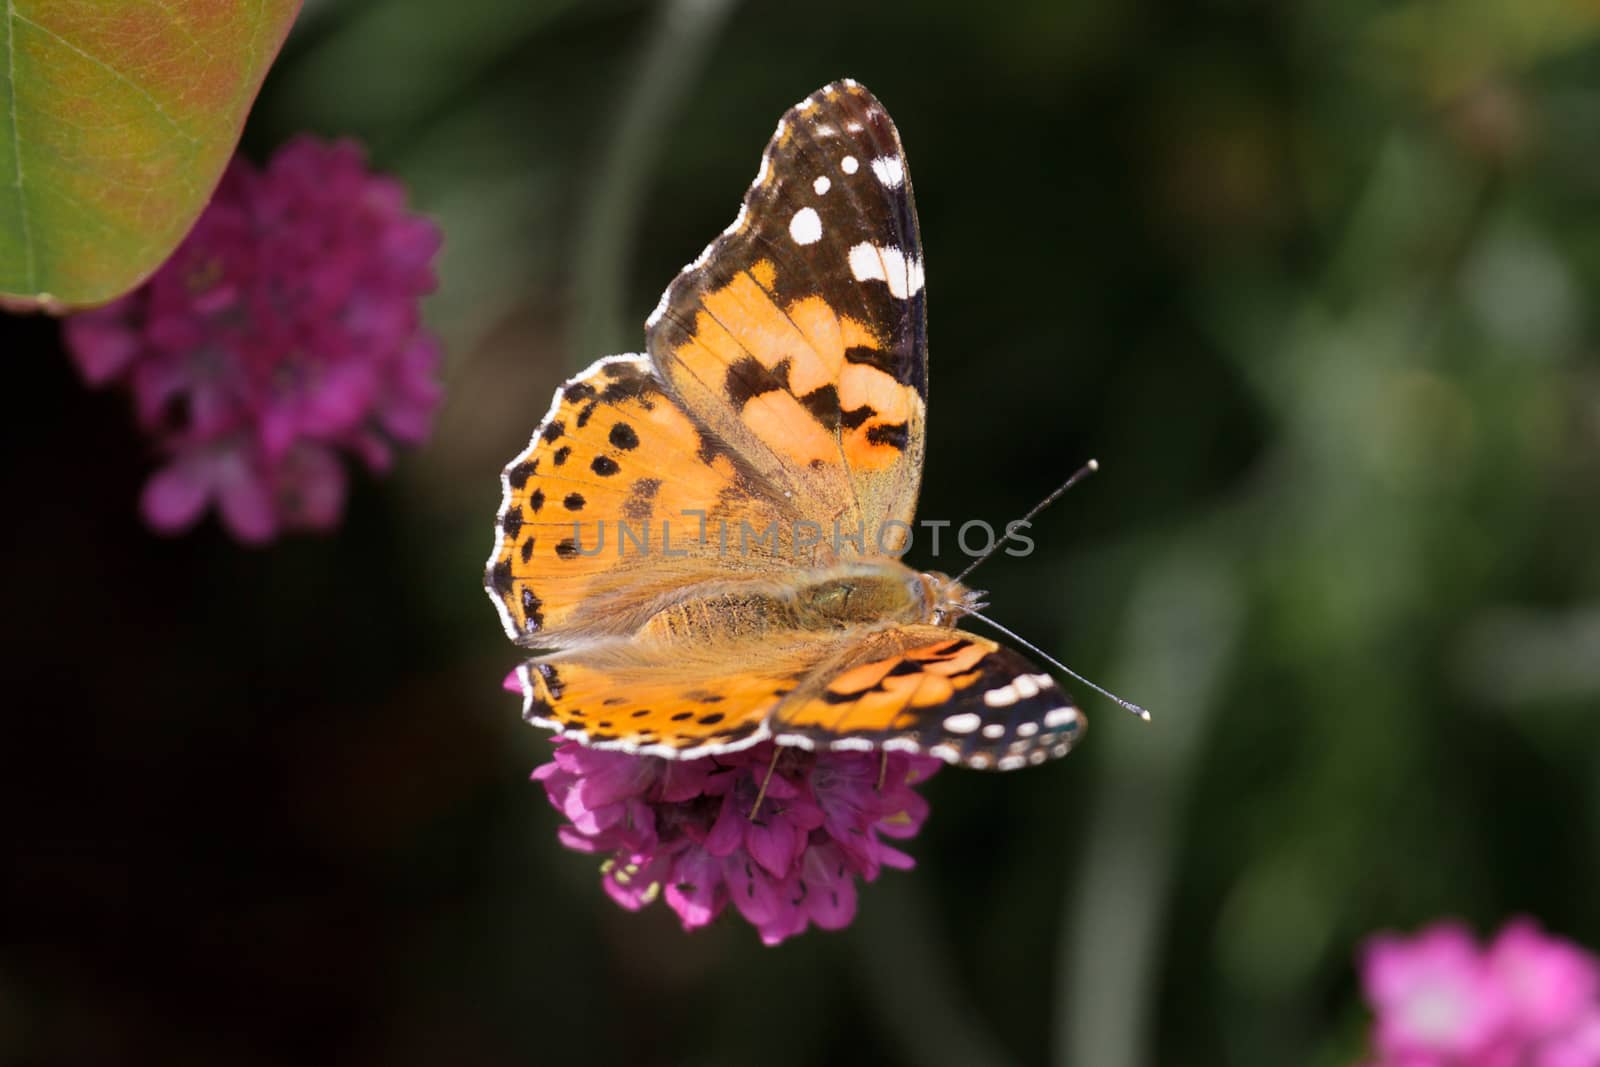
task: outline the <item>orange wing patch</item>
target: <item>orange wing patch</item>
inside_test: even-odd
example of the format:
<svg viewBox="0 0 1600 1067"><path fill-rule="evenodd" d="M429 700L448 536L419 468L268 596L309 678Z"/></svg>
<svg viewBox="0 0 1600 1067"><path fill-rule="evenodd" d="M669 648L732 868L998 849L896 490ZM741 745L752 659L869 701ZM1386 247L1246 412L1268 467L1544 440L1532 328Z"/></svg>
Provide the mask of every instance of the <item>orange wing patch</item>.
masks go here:
<svg viewBox="0 0 1600 1067"><path fill-rule="evenodd" d="M783 306L771 288L772 262L764 259L719 289L705 293L692 330L672 350L664 370L717 431L737 447L765 476L816 503L807 508L826 524L835 519L878 523L888 518L906 519L889 502L903 485L903 465L920 466L925 403L916 391L880 367L881 343L866 325L833 309L822 296L808 295Z"/></svg>
<svg viewBox="0 0 1600 1067"><path fill-rule="evenodd" d="M682 652L650 651L631 646L563 654L530 660L517 670L524 692L524 715L529 721L596 748L675 758L691 758L738 750L770 738L769 715L812 669L821 645L811 642L776 651L750 647L727 659L742 665L732 673L719 673L715 663L686 666Z"/></svg>
<svg viewBox="0 0 1600 1067"><path fill-rule="evenodd" d="M717 574L763 567L791 558L793 525L780 500L752 481L717 438L700 428L661 388L643 357L614 357L599 362L563 386L528 448L505 470L497 539L485 581L510 636L526 644L562 647L582 638L629 633L687 585ZM771 540L752 540L771 529Z"/></svg>

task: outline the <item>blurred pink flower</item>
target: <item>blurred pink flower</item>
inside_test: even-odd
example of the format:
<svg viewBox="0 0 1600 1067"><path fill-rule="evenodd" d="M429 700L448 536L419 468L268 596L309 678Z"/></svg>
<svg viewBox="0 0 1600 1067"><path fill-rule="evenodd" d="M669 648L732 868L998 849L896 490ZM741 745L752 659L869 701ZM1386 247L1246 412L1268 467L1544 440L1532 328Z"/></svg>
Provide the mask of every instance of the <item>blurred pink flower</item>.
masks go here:
<svg viewBox="0 0 1600 1067"><path fill-rule="evenodd" d="M1362 968L1366 992L1377 1014L1376 1044L1381 1055L1396 1057L1434 1053L1467 1057L1484 1052L1499 1032L1507 1010L1506 997L1488 973L1472 935L1457 924L1440 923L1409 939L1383 934L1372 939L1364 950Z"/></svg>
<svg viewBox="0 0 1600 1067"><path fill-rule="evenodd" d="M1389 934L1376 935L1362 950L1361 969L1365 991L1376 1016L1374 1042L1379 1057L1371 1067L1600 1067L1600 962L1579 947L1544 934L1532 920L1518 919L1507 925L1486 950L1458 923L1439 923L1410 938Z"/></svg>
<svg viewBox="0 0 1600 1067"><path fill-rule="evenodd" d="M213 506L239 540L260 544L289 529L327 529L339 521L345 493L343 454L353 453L374 470L387 469L392 444L423 441L439 399L437 342L421 329L418 300L436 286L431 264L441 240L433 223L406 212L404 190L395 180L368 172L361 149L352 142L325 143L303 136L282 147L263 171L236 157L193 230L166 263L141 288L106 306L70 317L64 335L81 374L92 386L123 382L132 390L139 422L167 459L145 487L141 508L148 523L164 533L185 530Z"/></svg>
<svg viewBox="0 0 1600 1067"><path fill-rule="evenodd" d="M1519 1033L1537 1037L1568 1030L1597 1009L1597 998L1600 994L1600 966L1592 955L1569 943L1545 935L1530 919L1517 919L1506 926L1488 948L1487 963L1494 980L1504 990L1513 1014L1512 1023Z"/></svg>
<svg viewBox="0 0 1600 1067"><path fill-rule="evenodd" d="M914 788L942 765L939 760L891 752L885 766L877 753L781 751L755 820L749 816L775 754L771 742L711 758L678 761L597 750L558 739L554 759L533 772L554 807L568 820L557 833L568 848L605 856L602 881L606 892L621 906L634 911L662 896L688 930L708 924L731 904L771 946L813 925L834 930L850 924L856 912L856 878L873 881L884 866L909 869L914 861L884 839L913 837L928 814L927 804Z"/></svg>

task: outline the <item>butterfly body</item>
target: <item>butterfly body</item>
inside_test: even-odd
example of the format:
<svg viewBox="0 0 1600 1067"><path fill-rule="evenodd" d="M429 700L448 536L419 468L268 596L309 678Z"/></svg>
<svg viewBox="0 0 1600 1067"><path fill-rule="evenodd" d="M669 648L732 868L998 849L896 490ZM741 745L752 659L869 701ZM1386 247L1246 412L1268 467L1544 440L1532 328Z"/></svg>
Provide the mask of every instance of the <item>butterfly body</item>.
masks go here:
<svg viewBox="0 0 1600 1067"><path fill-rule="evenodd" d="M922 258L910 181L897 132L879 103L860 86L847 80L817 91L782 117L736 220L674 281L647 322L648 354L603 358L561 387L528 447L502 475L503 503L485 582L508 634L535 654L518 671L529 720L596 747L678 758L712 755L769 740L800 748L917 750L974 767L1010 769L1064 754L1082 730L1083 717L1049 677L1012 650L955 627L979 596L938 572L920 572L902 564L921 476L927 391Z"/></svg>
<svg viewBox="0 0 1600 1067"><path fill-rule="evenodd" d="M641 626L634 639L665 645L680 643L735 643L746 640L766 640L788 632L827 634L913 623L931 623L937 618L950 617L962 597L952 602L948 596L949 583L939 575L918 573L895 560L863 560L784 576L781 580L757 579L734 583L717 583L689 591L686 599L664 607Z"/></svg>

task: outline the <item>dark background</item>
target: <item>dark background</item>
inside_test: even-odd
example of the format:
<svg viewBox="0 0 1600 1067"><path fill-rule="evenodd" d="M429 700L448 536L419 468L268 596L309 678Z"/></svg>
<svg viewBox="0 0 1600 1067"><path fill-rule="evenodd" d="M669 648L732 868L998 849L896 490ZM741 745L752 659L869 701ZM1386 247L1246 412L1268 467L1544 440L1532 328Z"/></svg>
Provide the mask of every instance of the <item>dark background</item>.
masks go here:
<svg viewBox="0 0 1600 1067"><path fill-rule="evenodd" d="M84 390L49 319L3 318L3 803L6 864L0 899L0 1062L24 1064L796 1064L1339 1065L1360 1059L1365 1025L1352 959L1367 934L1457 915L1484 931L1525 912L1564 936L1600 945L1600 504L1600 327L1590 307L1600 283L1600 15L1581 3L1037 0L1021 3L327 1L309 4L249 124L243 150L259 159L296 130L359 136L447 234L430 320L448 344L447 398L431 442L384 481L360 478L339 532L246 550L210 522L178 540L150 535L136 518L137 491L155 461L121 393ZM916 182L928 271L933 392L922 516L1005 522L1092 454L1105 468L1038 522L1036 554L986 565L994 615L1156 714L1149 726L1080 691L1094 728L1070 759L1010 776L945 771L928 786L934 814L911 848L921 865L865 888L855 926L768 949L737 919L686 937L663 906L628 915L602 896L593 862L556 844L556 816L527 775L549 749L498 683L516 657L479 587L505 462L524 444L559 379L596 356L641 346L640 322L674 272L728 222L783 108L845 74L867 83L896 116Z"/></svg>

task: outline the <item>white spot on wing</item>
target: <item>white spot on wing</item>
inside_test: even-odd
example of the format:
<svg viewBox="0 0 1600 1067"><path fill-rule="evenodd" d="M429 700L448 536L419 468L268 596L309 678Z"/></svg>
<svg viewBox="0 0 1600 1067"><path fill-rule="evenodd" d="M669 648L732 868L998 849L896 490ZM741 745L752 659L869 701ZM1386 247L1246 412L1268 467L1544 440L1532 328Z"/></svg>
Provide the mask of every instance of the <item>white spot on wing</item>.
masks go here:
<svg viewBox="0 0 1600 1067"><path fill-rule="evenodd" d="M799 245L811 245L822 238L822 225L820 217L813 208L805 207L796 212L792 218L789 227L790 236Z"/></svg>
<svg viewBox="0 0 1600 1067"><path fill-rule="evenodd" d="M991 689L985 692L983 698L986 706L996 708L1008 707L1018 702L1019 696L1014 685L1008 685Z"/></svg>
<svg viewBox="0 0 1600 1067"><path fill-rule="evenodd" d="M848 254L848 261L854 278L858 281L880 280L886 283L892 296L898 299L908 299L922 288L924 277L921 262L914 259L908 262L901 250L893 246L876 246L865 241L852 247Z"/></svg>
<svg viewBox="0 0 1600 1067"><path fill-rule="evenodd" d="M857 281L884 280L883 262L876 247L869 243L863 242L852 247L848 254L848 262L853 276Z"/></svg>
<svg viewBox="0 0 1600 1067"><path fill-rule="evenodd" d="M985 739L996 740L1004 736L1005 732L1005 726L1001 723L992 723L983 727L982 734Z"/></svg>
<svg viewBox="0 0 1600 1067"><path fill-rule="evenodd" d="M870 167L880 182L886 187L895 188L901 186L904 180L904 168L900 157L881 157L871 161Z"/></svg>
<svg viewBox="0 0 1600 1067"><path fill-rule="evenodd" d="M1043 723L1046 728L1053 729L1077 723L1080 717L1077 709L1072 707L1062 707L1047 712L1043 718Z"/></svg>
<svg viewBox="0 0 1600 1067"><path fill-rule="evenodd" d="M967 712L953 715L946 717L943 723L944 729L950 732L960 734L970 734L979 728L982 722L981 717L975 713Z"/></svg>
<svg viewBox="0 0 1600 1067"><path fill-rule="evenodd" d="M813 188L815 193L820 196L826 194L831 186L831 181L826 175L816 177L813 183Z"/></svg>
<svg viewBox="0 0 1600 1067"><path fill-rule="evenodd" d="M859 168L859 164L856 158L852 155L846 155L841 161L841 168L845 174L852 175L856 173Z"/></svg>
<svg viewBox="0 0 1600 1067"><path fill-rule="evenodd" d="M1026 765L1026 761L1024 757L1016 755L1008 755L1000 759L997 765L1000 770L1004 771L1018 769Z"/></svg>

